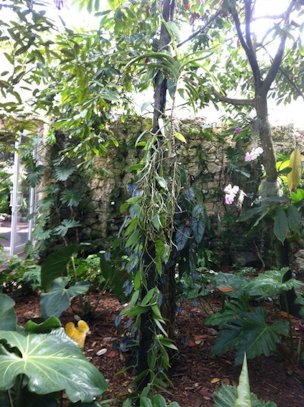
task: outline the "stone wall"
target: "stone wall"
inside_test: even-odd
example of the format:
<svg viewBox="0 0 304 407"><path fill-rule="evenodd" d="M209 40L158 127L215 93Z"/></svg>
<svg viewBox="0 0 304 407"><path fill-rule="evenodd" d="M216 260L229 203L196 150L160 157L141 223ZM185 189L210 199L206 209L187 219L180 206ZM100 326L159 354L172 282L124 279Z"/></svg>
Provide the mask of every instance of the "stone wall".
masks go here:
<svg viewBox="0 0 304 407"><path fill-rule="evenodd" d="M257 188L257 179L260 174L256 167L251 164L244 167L248 176L245 177L233 170L232 166L228 163L227 152L238 151L239 161L243 161L244 153L252 147L244 141L236 142L233 133L224 136L220 128L211 128L202 120L191 121L183 119L178 125L180 133L184 135L187 140L186 144L181 143L179 154L181 163L184 165L193 181L193 186L201 191L209 215L215 219L219 219L228 211L223 202L223 189L229 183L236 183L246 190ZM114 133L119 143L119 148L111 147L108 156L99 158L98 165L100 174L91 183L95 213L89 214L85 228L86 235L94 240L98 239L102 240L117 233L121 225L122 220L119 209L121 204L128 196L128 184L134 180L131 173L127 171L128 167L136 163L140 157L141 150L134 148L134 143L141 133L149 128L150 124L148 120L139 118L133 118L124 123L117 122L114 126ZM289 153L298 141L304 150L304 132L295 131L293 127L277 127L274 132L275 145L278 152Z"/></svg>

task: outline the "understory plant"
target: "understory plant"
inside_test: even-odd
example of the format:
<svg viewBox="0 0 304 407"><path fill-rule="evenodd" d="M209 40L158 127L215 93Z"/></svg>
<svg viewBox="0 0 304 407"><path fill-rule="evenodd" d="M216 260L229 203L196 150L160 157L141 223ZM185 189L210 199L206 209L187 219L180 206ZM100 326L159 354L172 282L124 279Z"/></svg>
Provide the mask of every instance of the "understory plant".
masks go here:
<svg viewBox="0 0 304 407"><path fill-rule="evenodd" d="M280 270L269 270L251 279L243 275L224 273L218 273L214 278L213 282L215 286L224 296L224 302L223 309L210 316L205 322L208 325L219 327L219 334L212 350L212 355L220 355L232 350L236 350L235 364L241 364L244 352L246 352L248 358L251 359L260 355L268 356L275 351L282 338L287 338L289 349L289 358L293 357L294 353L294 347L291 326L291 319L288 312L285 319L281 317L279 300L280 296L284 297L289 290L294 289L299 289L303 287L303 283L293 278L284 282L284 276L288 271L287 267ZM269 318L266 305L270 300L277 311L277 319Z"/></svg>
<svg viewBox="0 0 304 407"><path fill-rule="evenodd" d="M53 316L39 325L32 321L28 321L24 329L18 326L14 309L14 301L5 294L0 294L0 399L2 407L38 407L42 405L57 407L62 403L63 392L70 401L70 405L76 403L80 406L84 403L91 403L106 390L107 385L103 376L85 357L80 349L65 333L59 320Z"/></svg>
<svg viewBox="0 0 304 407"><path fill-rule="evenodd" d="M239 384L237 387L228 385L223 385L215 391L214 396L214 407L277 407L276 403L269 401L265 402L257 398L255 394L250 392L250 387L248 371L246 354L244 354L242 369L239 380Z"/></svg>

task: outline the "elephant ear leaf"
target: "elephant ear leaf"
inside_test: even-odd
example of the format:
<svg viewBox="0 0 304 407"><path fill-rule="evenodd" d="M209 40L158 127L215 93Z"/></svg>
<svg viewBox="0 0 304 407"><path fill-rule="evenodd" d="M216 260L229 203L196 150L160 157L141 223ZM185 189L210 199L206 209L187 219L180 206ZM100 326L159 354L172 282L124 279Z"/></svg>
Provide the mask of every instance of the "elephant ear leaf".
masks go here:
<svg viewBox="0 0 304 407"><path fill-rule="evenodd" d="M84 402L92 402L106 390L107 385L103 376L96 368L95 366L89 363L79 348L72 343L68 338L64 338L62 332L60 335L38 334L33 334L23 335L17 332L9 331L0 331L0 392L13 388L17 378L20 374L26 376L27 389L31 392L42 395L64 390L71 402L75 403L79 401Z"/></svg>
<svg viewBox="0 0 304 407"><path fill-rule="evenodd" d="M73 285L67 288L68 278L60 277L54 280L52 288L49 292L41 294L40 304L41 308L41 313L43 318L47 318L53 316L59 317L63 311L64 311L69 307L71 299L79 295L85 294L89 288L89 284L82 282L77 282Z"/></svg>
<svg viewBox="0 0 304 407"><path fill-rule="evenodd" d="M234 407L250 407L252 406L251 402L251 398L249 380L249 379L246 354L245 353L244 357L242 369L239 381L239 384L237 388L237 398L234 404Z"/></svg>
<svg viewBox="0 0 304 407"><path fill-rule="evenodd" d="M15 303L13 299L11 299L8 295L0 293L0 329L3 330L16 330L17 324L16 320L16 316L14 308Z"/></svg>

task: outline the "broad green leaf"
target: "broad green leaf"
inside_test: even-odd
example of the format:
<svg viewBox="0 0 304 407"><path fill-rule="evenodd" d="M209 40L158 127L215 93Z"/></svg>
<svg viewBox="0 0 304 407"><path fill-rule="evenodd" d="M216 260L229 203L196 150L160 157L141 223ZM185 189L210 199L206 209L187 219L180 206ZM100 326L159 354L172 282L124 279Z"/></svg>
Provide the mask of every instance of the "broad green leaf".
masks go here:
<svg viewBox="0 0 304 407"><path fill-rule="evenodd" d="M206 319L205 321L205 325L218 326L221 328L233 321L238 319L241 313L248 312L249 306L247 301L233 300L226 303L224 309L218 312L216 312Z"/></svg>
<svg viewBox="0 0 304 407"><path fill-rule="evenodd" d="M275 213L275 217L273 230L275 235L279 241L283 244L287 236L289 229L288 220L286 214L284 210L278 207Z"/></svg>
<svg viewBox="0 0 304 407"><path fill-rule="evenodd" d="M302 168L301 153L299 148L297 146L291 154L290 159L290 163L289 165L291 169L287 176L289 189L291 191L295 190L301 181L302 175Z"/></svg>
<svg viewBox="0 0 304 407"><path fill-rule="evenodd" d="M59 319L57 317L51 316L53 317L50 317L46 320L40 323L37 323L31 320L27 321L26 325L25 326L25 331L31 333L40 333L40 334L44 333L48 333L55 329L57 329L61 327L61 323Z"/></svg>
<svg viewBox="0 0 304 407"><path fill-rule="evenodd" d="M287 209L287 214L289 229L298 234L300 231L301 220L301 216L298 211L294 205L289 205Z"/></svg>
<svg viewBox="0 0 304 407"><path fill-rule="evenodd" d="M140 407L153 407L153 405L151 401L148 397L141 397L140 400Z"/></svg>
<svg viewBox="0 0 304 407"><path fill-rule="evenodd" d="M263 355L268 356L275 351L278 343L280 343L282 336L288 336L289 332L289 325L288 321L279 320L275 321L271 324L267 324L267 315L265 309L262 307L258 307L253 311L248 313L243 320L242 323L241 333L238 339L236 359L236 363L238 364L242 362L244 352L246 352L249 359L252 359L263 354Z"/></svg>
<svg viewBox="0 0 304 407"><path fill-rule="evenodd" d="M296 192L291 192L291 198L292 202L296 203L300 202L304 200L304 189L297 189Z"/></svg>
<svg viewBox="0 0 304 407"><path fill-rule="evenodd" d="M53 281L58 277L65 276L67 273L67 265L73 255L79 251L79 245L72 245L70 246L61 247L54 252L48 256L42 265L41 270L41 283L42 289L47 290L51 287Z"/></svg>
<svg viewBox="0 0 304 407"><path fill-rule="evenodd" d="M145 306L150 303L153 297L155 297L157 290L156 292L156 288L151 288L153 289L150 289L144 297L140 304L141 306Z"/></svg>
<svg viewBox="0 0 304 407"><path fill-rule="evenodd" d="M198 220L194 218L193 218L191 222L191 226L194 238L197 243L199 243L201 242L204 235L205 229L205 225L203 221L202 220Z"/></svg>
<svg viewBox="0 0 304 407"><path fill-rule="evenodd" d="M214 397L214 403L215 401L214 407L233 407L236 399L237 397L237 392L236 387L224 385L217 389L215 390Z"/></svg>
<svg viewBox="0 0 304 407"><path fill-rule="evenodd" d="M158 395L154 395L152 399L153 407L167 407L167 404L164 398L162 397L164 396Z"/></svg>
<svg viewBox="0 0 304 407"><path fill-rule="evenodd" d="M181 224L183 225L179 226L176 232L175 239L175 243L178 251L180 251L184 249L191 235L191 228L186 226L187 225Z"/></svg>
<svg viewBox="0 0 304 407"><path fill-rule="evenodd" d="M248 358L251 359L262 354L268 356L275 350L277 345L280 341L282 336L288 336L289 326L287 321L275 321L271 324L267 324L267 317L265 309L263 307L259 307L250 312L240 314L239 318L224 326L221 330L212 350L212 355L220 355L236 347L236 364L242 363L244 353L246 353Z"/></svg>
<svg viewBox="0 0 304 407"><path fill-rule="evenodd" d="M237 391L236 387L227 385L224 385L219 388L215 390L214 397L214 403L215 401L214 407L230 407L234 406L235 401L237 397ZM277 407L276 403L270 401L266 402L257 398L257 396L253 393L251 393L251 407Z"/></svg>
<svg viewBox="0 0 304 407"><path fill-rule="evenodd" d="M74 170L74 168L70 165L66 166L63 166L59 167L59 166L55 168L55 174L56 180L61 181L65 181L73 174Z"/></svg>
<svg viewBox="0 0 304 407"><path fill-rule="evenodd" d="M16 332L8 331L0 331L0 390L8 390L14 386L17 376L24 374L28 378L26 385L29 391L39 394L46 394L65 390L69 399L73 402L81 401L86 402L91 402L105 391L107 385L103 376L94 366L88 362L78 346L73 345L66 335L32 334L25 336ZM20 353L16 353L12 352L12 348L17 348Z"/></svg>
<svg viewBox="0 0 304 407"><path fill-rule="evenodd" d="M0 293L0 329L3 330L16 330L17 324L15 311L14 309L15 301L8 296L8 295Z"/></svg>
<svg viewBox="0 0 304 407"><path fill-rule="evenodd" d="M126 248L130 247L138 243L140 239L141 235L140 236L140 231L137 229L134 230L134 231L129 237L126 243Z"/></svg>
<svg viewBox="0 0 304 407"><path fill-rule="evenodd" d="M241 374L239 380L239 384L237 388L237 398L234 404L234 407L251 407L251 398L249 380L249 379L246 354L245 353L244 357L242 369Z"/></svg>
<svg viewBox="0 0 304 407"><path fill-rule="evenodd" d="M72 219L65 219L63 220L62 220L61 224L54 229L54 234L58 235L62 237L66 236L66 235L70 229L81 226L80 222ZM70 205L68 206L72 206L74 205ZM75 206L77 206L76 204Z"/></svg>
<svg viewBox="0 0 304 407"><path fill-rule="evenodd" d="M281 294L289 290L294 289L300 289L304 286L302 282L293 278L284 281L284 276L288 270L288 268L283 268L280 270L269 270L265 272L261 273L255 278L248 283L246 289L247 294L252 297L256 297L259 299L265 299L270 298L275 299Z"/></svg>
<svg viewBox="0 0 304 407"><path fill-rule="evenodd" d="M75 285L66 288L68 282L67 278L60 277L54 280L52 288L49 292L41 294L40 303L41 309L41 313L43 318L47 318L53 316L59 317L63 311L65 311L69 307L71 299L78 295L85 294L89 288L89 284L82 282L76 282Z"/></svg>
<svg viewBox="0 0 304 407"><path fill-rule="evenodd" d="M60 201L68 206L73 207L77 207L81 201L82 197L81 192L77 189L65 189L61 194Z"/></svg>

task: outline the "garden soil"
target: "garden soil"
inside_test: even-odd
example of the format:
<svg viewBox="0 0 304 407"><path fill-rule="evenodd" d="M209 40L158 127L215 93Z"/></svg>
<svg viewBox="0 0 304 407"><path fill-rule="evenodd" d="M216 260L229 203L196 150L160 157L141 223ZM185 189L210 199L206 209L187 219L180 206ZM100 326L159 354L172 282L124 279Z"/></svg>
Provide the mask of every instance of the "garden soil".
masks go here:
<svg viewBox="0 0 304 407"><path fill-rule="evenodd" d="M212 328L204 326L204 320L208 313L206 304L189 302L182 305L177 315L176 324L176 335L179 352L174 358L169 374L172 384L163 395L169 401L177 401L181 407L213 407L213 394L216 388L222 384L237 384L240 371L240 366L234 366L234 354L229 354L219 357L210 357L210 351L218 332ZM91 294L87 300L96 308L88 321L91 333L87 337L85 348L85 353L88 359L103 373L109 384L108 392L104 398L118 398L122 400L128 397L132 392L132 369L125 371L126 365L132 364L133 359L132 352L125 349L126 337L130 331L126 326L127 320L123 320L118 324L118 314L123 307L109 292L100 294ZM300 364L288 362L288 350L281 347L275 354L267 358L261 357L248 361L251 389L262 399L275 401L279 407L304 407L304 367ZM28 320L39 316L39 299L38 295L22 296L15 297L19 323L23 324ZM296 344L304 344L304 328L300 320L293 318L293 332ZM70 309L61 316L62 324L71 321L80 314L77 299ZM212 303L215 308L220 306L219 300L215 298Z"/></svg>

